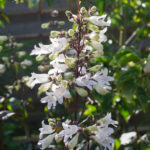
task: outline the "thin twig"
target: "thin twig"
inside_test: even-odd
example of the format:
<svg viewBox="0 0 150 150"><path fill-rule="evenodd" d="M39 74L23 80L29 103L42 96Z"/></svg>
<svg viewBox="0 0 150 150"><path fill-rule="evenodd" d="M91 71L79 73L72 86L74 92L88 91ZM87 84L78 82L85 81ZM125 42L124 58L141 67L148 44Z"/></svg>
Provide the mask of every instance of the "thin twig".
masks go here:
<svg viewBox="0 0 150 150"><path fill-rule="evenodd" d="M82 111L80 117L78 121L78 124L81 120L85 109L85 106L86 100L84 100L84 105L83 103Z"/></svg>

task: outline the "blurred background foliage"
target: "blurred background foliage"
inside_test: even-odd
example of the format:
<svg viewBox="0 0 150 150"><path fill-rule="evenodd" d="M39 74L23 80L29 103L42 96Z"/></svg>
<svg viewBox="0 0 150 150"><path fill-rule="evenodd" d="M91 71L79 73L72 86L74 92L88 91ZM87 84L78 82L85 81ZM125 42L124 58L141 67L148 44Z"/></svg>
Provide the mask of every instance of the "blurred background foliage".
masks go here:
<svg viewBox="0 0 150 150"><path fill-rule="evenodd" d="M150 119L149 115L150 111L150 65L150 1L146 0L82 0L80 4L88 8L94 5L98 7L100 15L106 13L112 18L112 25L108 30L108 41L105 45L104 51L105 55L91 63L102 64L110 70L110 74L114 76L115 79L111 93L100 95L96 93L91 93L93 97L97 100L95 104L87 104L84 114L84 118L87 119L87 115L94 117L101 116L108 112L112 112L113 118L119 121L119 126L116 132L114 150L150 150ZM41 89L32 91L27 87L26 80L31 73L42 70L46 69L45 63L42 58L36 60L29 55L31 50L33 49L33 45L40 42L37 40L28 40L17 42L15 40L12 36L0 36L0 112L4 111L14 112L16 113L7 120L2 120L2 116L1 113L0 130L1 149L4 150L3 145L6 150L27 150L38 149L36 145L38 138L38 129L40 125L39 119L36 123L38 125L33 125L31 112L36 110L39 106L37 106L38 100L37 100L42 93ZM11 24L6 14L0 11L0 28L5 27L6 22ZM29 8L38 7L42 4L43 0L27 0ZM5 8L6 0L0 0L0 7L2 11ZM48 6L51 7L56 0L46 0ZM46 117L53 115L45 107L44 109ZM72 7L75 0L65 0ZM16 0L16 5L24 2L24 0ZM57 110L63 110L64 116L68 113L61 107ZM9 113L5 112L5 118L9 118ZM49 25L44 24L46 25L42 25L50 30ZM41 113L42 108L38 109ZM36 67L40 64L39 68ZM53 117L57 116L56 113Z"/></svg>

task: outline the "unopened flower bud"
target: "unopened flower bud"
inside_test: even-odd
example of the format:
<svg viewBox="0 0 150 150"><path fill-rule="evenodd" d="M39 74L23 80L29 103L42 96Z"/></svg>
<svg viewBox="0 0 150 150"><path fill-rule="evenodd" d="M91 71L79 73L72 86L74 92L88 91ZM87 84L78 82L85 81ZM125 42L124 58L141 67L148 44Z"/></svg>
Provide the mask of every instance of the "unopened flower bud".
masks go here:
<svg viewBox="0 0 150 150"><path fill-rule="evenodd" d="M93 24L88 24L88 29L95 32L99 32L99 28L97 26Z"/></svg>
<svg viewBox="0 0 150 150"><path fill-rule="evenodd" d="M69 80L73 78L73 73L71 72L68 72L64 73L64 78L67 80Z"/></svg>
<svg viewBox="0 0 150 150"><path fill-rule="evenodd" d="M50 118L49 117L48 122L50 126L54 126L56 122L56 120L52 118Z"/></svg>
<svg viewBox="0 0 150 150"><path fill-rule="evenodd" d="M51 82L44 84L39 87L38 90L38 95L40 95L40 94L45 92L52 86L52 82Z"/></svg>
<svg viewBox="0 0 150 150"><path fill-rule="evenodd" d="M95 125L87 127L83 130L89 131L87 132L92 133L94 133L92 132L97 131L97 126Z"/></svg>
<svg viewBox="0 0 150 150"><path fill-rule="evenodd" d="M60 141L62 141L63 137L57 136L57 135L56 133L55 140L58 144Z"/></svg>
<svg viewBox="0 0 150 150"><path fill-rule="evenodd" d="M46 29L50 28L50 22L46 23L43 23L41 26L42 29Z"/></svg>
<svg viewBox="0 0 150 150"><path fill-rule="evenodd" d="M60 32L58 31L51 31L50 36L52 38L54 38L60 36Z"/></svg>
<svg viewBox="0 0 150 150"><path fill-rule="evenodd" d="M95 7L94 5L91 9L91 12L94 13L97 11L96 5Z"/></svg>
<svg viewBox="0 0 150 150"><path fill-rule="evenodd" d="M69 20L70 19L72 18L72 13L71 12L67 10L65 13Z"/></svg>
<svg viewBox="0 0 150 150"><path fill-rule="evenodd" d="M61 51L63 51L69 49L70 45L68 42L62 49Z"/></svg>
<svg viewBox="0 0 150 150"><path fill-rule="evenodd" d="M68 81L66 80L62 80L61 83L65 88L68 88Z"/></svg>
<svg viewBox="0 0 150 150"><path fill-rule="evenodd" d="M68 34L70 35L68 36L73 36L74 34L74 30L73 29L69 29Z"/></svg>
<svg viewBox="0 0 150 150"><path fill-rule="evenodd" d="M87 11L85 7L82 7L80 10L81 15L86 15L87 13Z"/></svg>
<svg viewBox="0 0 150 150"><path fill-rule="evenodd" d="M44 66L40 65L39 67L38 65L38 69L40 72L44 72L45 68Z"/></svg>
<svg viewBox="0 0 150 150"><path fill-rule="evenodd" d="M64 24L65 26L65 22L63 21L59 21L57 22L59 27L63 26Z"/></svg>
<svg viewBox="0 0 150 150"><path fill-rule="evenodd" d="M18 53L17 51L17 56L20 58L24 56L25 56L26 52L24 51L19 51Z"/></svg>
<svg viewBox="0 0 150 150"><path fill-rule="evenodd" d="M73 58L67 58L65 61L66 65L70 67L70 68L74 68L76 64L77 59Z"/></svg>
<svg viewBox="0 0 150 150"><path fill-rule="evenodd" d="M57 77L57 81L61 81L62 79L62 75L60 73Z"/></svg>
<svg viewBox="0 0 150 150"><path fill-rule="evenodd" d="M36 61L41 61L46 57L43 55L39 56L37 56L36 59Z"/></svg>
<svg viewBox="0 0 150 150"><path fill-rule="evenodd" d="M88 96L88 93L85 89L77 87L75 89L78 94L82 97L84 97Z"/></svg>
<svg viewBox="0 0 150 150"><path fill-rule="evenodd" d="M101 66L102 65L96 65L92 67L89 69L91 72L96 72L100 70Z"/></svg>
<svg viewBox="0 0 150 150"><path fill-rule="evenodd" d="M53 54L49 55L49 59L52 60L56 59L58 57L58 53L54 54L53 56Z"/></svg>

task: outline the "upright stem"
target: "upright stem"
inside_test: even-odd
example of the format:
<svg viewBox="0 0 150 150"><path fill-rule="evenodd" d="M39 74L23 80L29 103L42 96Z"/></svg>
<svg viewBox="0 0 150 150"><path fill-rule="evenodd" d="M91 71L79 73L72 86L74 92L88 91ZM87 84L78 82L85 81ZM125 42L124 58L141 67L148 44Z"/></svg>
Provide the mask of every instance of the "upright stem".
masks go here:
<svg viewBox="0 0 150 150"><path fill-rule="evenodd" d="M75 113L74 111L75 115L75 121L77 121L77 117L78 109L78 94L76 92L75 97ZM78 68L79 60L79 51L77 47L78 59L76 66L76 75L75 73L76 78L78 78L78 74L79 66ZM78 47L79 47L79 46L78 45Z"/></svg>
<svg viewBox="0 0 150 150"><path fill-rule="evenodd" d="M79 0L77 0L77 8L79 14L80 8Z"/></svg>
<svg viewBox="0 0 150 150"><path fill-rule="evenodd" d="M63 150L66 150L66 147L64 141L63 144Z"/></svg>
<svg viewBox="0 0 150 150"><path fill-rule="evenodd" d="M78 78L79 74L79 70L78 72L79 68L79 60L80 56L79 58L81 50L80 44L81 38L81 26L80 15L79 10L80 12L80 7L79 0L77 0L77 3L78 15L77 14L78 20L79 30L78 37L77 41L78 41L76 48L78 61L77 62L76 66L75 77ZM75 113L74 111L75 115L75 121L77 121L78 106L78 95L76 92L75 99Z"/></svg>

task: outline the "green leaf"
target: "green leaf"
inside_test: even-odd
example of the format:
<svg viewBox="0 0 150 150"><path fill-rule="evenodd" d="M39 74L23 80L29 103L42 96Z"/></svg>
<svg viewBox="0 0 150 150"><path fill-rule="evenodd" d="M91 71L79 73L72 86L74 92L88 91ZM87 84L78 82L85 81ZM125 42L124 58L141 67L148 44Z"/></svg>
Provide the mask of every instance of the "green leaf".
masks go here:
<svg viewBox="0 0 150 150"><path fill-rule="evenodd" d="M129 114L128 110L126 110L120 105L119 107L119 111L122 116L127 123L130 118L130 112Z"/></svg>
<svg viewBox="0 0 150 150"><path fill-rule="evenodd" d="M124 66L128 64L128 62L130 62L131 61L136 63L137 62L140 60L138 56L137 55L132 53L129 53L127 54L122 57L121 58L118 62L121 66Z"/></svg>
<svg viewBox="0 0 150 150"><path fill-rule="evenodd" d="M119 150L119 149L121 145L121 143L119 139L115 139L115 150Z"/></svg>
<svg viewBox="0 0 150 150"><path fill-rule="evenodd" d="M86 109L84 113L85 117L86 116L93 114L95 111L96 113L96 109L97 110L95 106L88 104L87 106L86 104Z"/></svg>

